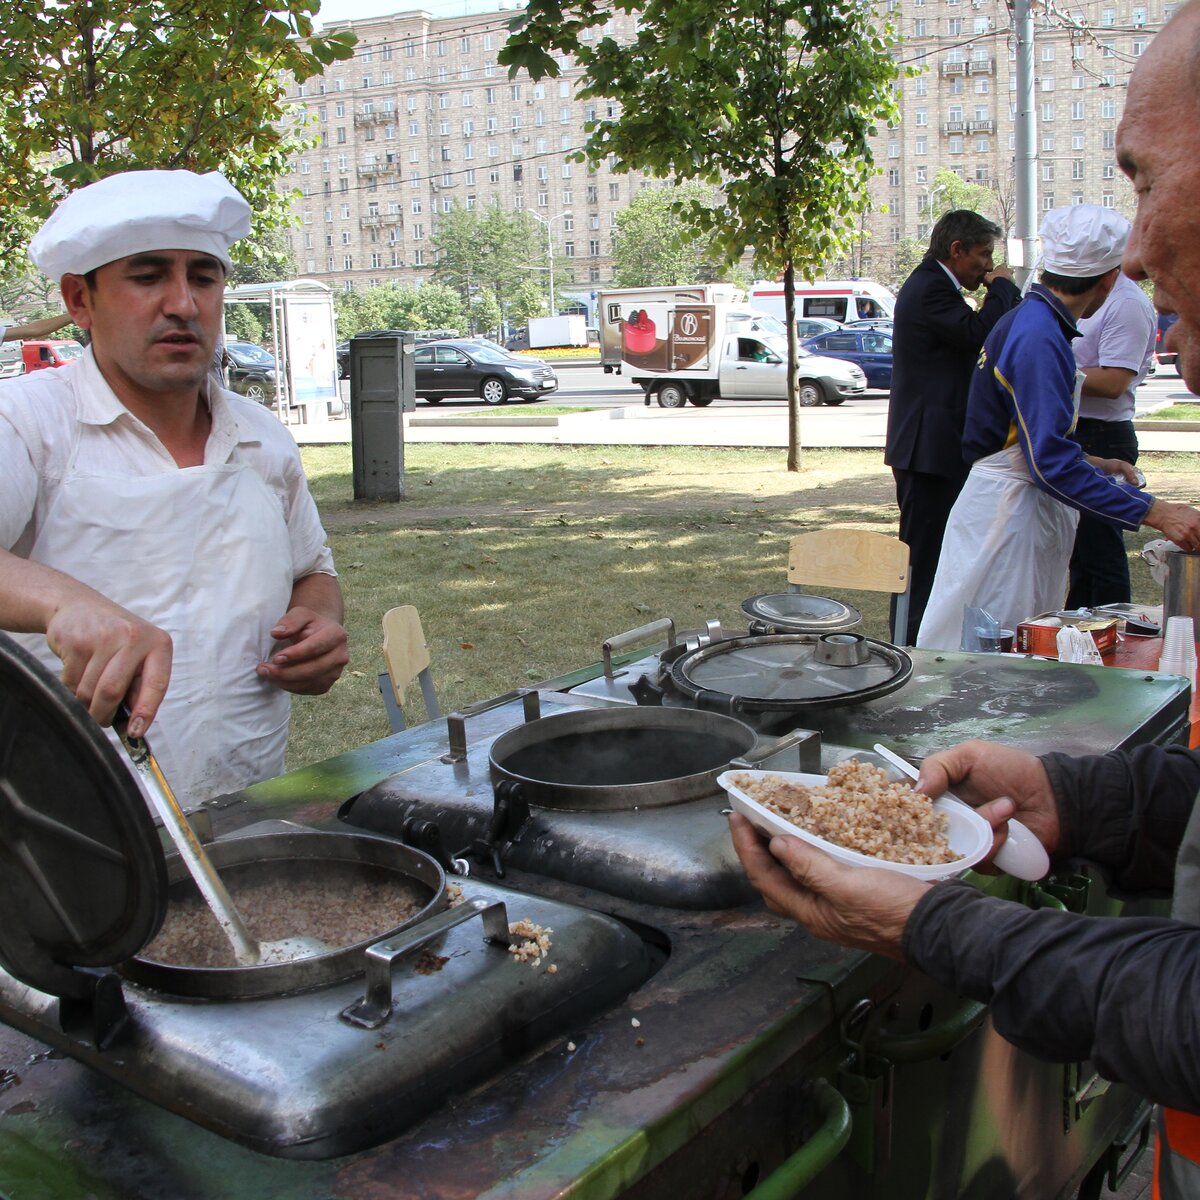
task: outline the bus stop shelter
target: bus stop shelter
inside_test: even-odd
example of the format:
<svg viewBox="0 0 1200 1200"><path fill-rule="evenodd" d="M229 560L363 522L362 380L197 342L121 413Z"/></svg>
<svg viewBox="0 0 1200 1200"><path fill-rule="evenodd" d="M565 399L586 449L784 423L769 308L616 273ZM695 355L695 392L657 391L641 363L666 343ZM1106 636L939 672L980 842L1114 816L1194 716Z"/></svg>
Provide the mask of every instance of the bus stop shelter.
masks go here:
<svg viewBox="0 0 1200 1200"><path fill-rule="evenodd" d="M257 305L267 308L269 316L269 334L276 362L275 410L284 424L302 424L314 420L347 416L338 387L335 326L332 293L328 286L316 280L301 278L294 281L248 284L229 289L225 296L225 305Z"/></svg>

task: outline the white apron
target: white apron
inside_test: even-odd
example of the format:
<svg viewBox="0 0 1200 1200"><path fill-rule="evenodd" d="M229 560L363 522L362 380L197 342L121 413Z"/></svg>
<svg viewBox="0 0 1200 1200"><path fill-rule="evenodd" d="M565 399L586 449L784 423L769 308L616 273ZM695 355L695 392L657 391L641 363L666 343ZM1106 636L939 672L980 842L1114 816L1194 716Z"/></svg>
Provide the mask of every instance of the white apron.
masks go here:
<svg viewBox="0 0 1200 1200"><path fill-rule="evenodd" d="M271 630L288 608L293 584L291 547L282 503L251 467L241 464L191 467L158 475L135 477L89 473L78 468L80 443L90 428L82 426L58 492L40 528L29 557L72 576L169 633L174 641L170 687L146 738L179 800L191 804L278 774L283 770L291 696L258 678L254 668L272 652ZM63 666L42 635L16 635L57 676Z"/></svg>
<svg viewBox="0 0 1200 1200"><path fill-rule="evenodd" d="M964 608L976 606L987 611L1005 629L1013 630L1018 622L1040 613L1061 610L1066 598L1068 565L1078 518L1077 511L1033 486L1021 447L1016 444L975 463L948 519L932 591L916 638L917 647L955 651L961 648Z"/></svg>

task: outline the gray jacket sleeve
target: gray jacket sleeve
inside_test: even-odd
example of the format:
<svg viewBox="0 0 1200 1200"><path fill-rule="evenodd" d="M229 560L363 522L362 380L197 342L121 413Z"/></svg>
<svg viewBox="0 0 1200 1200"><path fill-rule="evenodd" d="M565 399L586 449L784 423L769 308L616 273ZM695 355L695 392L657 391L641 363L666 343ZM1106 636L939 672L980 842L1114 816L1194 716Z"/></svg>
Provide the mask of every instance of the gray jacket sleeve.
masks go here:
<svg viewBox="0 0 1200 1200"><path fill-rule="evenodd" d="M1027 907L988 896L958 882L937 885L920 900L905 928L903 950L912 964L957 993L989 1003L996 1031L1022 1049L1050 1061L1091 1060L1106 1078L1123 1081L1153 1101L1200 1113L1200 928L1164 918L1095 918ZM1126 886L1169 887L1173 859L1200 780L1200 756L1184 750L1150 749L1081 760L1049 755L1046 764L1060 801L1067 855L1093 854Z"/></svg>

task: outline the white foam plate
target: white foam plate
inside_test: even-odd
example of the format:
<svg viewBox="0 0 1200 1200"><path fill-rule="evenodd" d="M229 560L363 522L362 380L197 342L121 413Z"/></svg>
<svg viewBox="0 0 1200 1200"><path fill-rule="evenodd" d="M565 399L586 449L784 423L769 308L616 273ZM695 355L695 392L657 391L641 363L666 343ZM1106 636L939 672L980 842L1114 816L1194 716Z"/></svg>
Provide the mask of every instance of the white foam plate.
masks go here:
<svg viewBox="0 0 1200 1200"><path fill-rule="evenodd" d="M970 807L957 800L941 798L933 802L933 807L947 816L946 834L951 849L957 856L952 862L932 865L909 865L862 854L830 842L794 825L781 816L758 803L732 782L733 774L758 779L770 776L809 787L826 785L827 776L752 769L723 772L716 781L729 794L733 807L767 836L783 835L796 837L817 847L840 861L854 865L884 868L925 880L938 880L952 877L981 861L989 852L993 843L993 832L990 825Z"/></svg>

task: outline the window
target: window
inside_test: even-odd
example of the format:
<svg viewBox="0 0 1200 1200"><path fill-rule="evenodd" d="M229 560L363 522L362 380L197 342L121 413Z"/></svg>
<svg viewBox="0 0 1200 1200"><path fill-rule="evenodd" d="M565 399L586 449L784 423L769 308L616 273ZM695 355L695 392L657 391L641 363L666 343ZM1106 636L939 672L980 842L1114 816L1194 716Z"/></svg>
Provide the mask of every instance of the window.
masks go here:
<svg viewBox="0 0 1200 1200"><path fill-rule="evenodd" d="M423 223L415 223L412 227L412 239L415 241L423 240L425 235Z"/></svg>
<svg viewBox="0 0 1200 1200"><path fill-rule="evenodd" d="M1053 121L1055 118L1055 106L1053 101L1042 102L1040 109L1040 116L1042 121Z"/></svg>
<svg viewBox="0 0 1200 1200"><path fill-rule="evenodd" d="M925 155L928 151L927 137L917 137L914 142L914 153L918 155Z"/></svg>
<svg viewBox="0 0 1200 1200"><path fill-rule="evenodd" d="M1082 101L1073 101L1071 104L1071 120L1085 120L1085 103Z"/></svg>
<svg viewBox="0 0 1200 1200"><path fill-rule="evenodd" d="M1106 98L1102 101L1101 112L1101 117L1108 119L1112 119L1116 117L1116 101L1110 98Z"/></svg>
<svg viewBox="0 0 1200 1200"><path fill-rule="evenodd" d="M464 107L473 107L473 91L468 90L461 93L461 105Z"/></svg>
<svg viewBox="0 0 1200 1200"><path fill-rule="evenodd" d="M348 254L343 257L343 270L353 270L353 260L351 255Z"/></svg>
<svg viewBox="0 0 1200 1200"><path fill-rule="evenodd" d="M928 109L924 107L916 108L914 113L915 123L918 127L923 127L928 125Z"/></svg>
<svg viewBox="0 0 1200 1200"><path fill-rule="evenodd" d="M421 266L425 265L424 250L420 248L418 248L413 251L413 266Z"/></svg>
<svg viewBox="0 0 1200 1200"><path fill-rule="evenodd" d="M948 152L952 154L959 154L963 153L964 147L964 138L960 135L951 135L948 139Z"/></svg>
<svg viewBox="0 0 1200 1200"><path fill-rule="evenodd" d="M599 256L600 252L600 241L597 239L589 239L589 257L595 258Z"/></svg>
<svg viewBox="0 0 1200 1200"><path fill-rule="evenodd" d="M1072 161L1072 172L1071 176L1072 180L1081 180L1085 178L1084 171L1084 162L1080 159L1076 159Z"/></svg>
<svg viewBox="0 0 1200 1200"><path fill-rule="evenodd" d="M1042 164L1041 177L1044 182L1049 182L1054 180L1055 176L1055 167L1053 163Z"/></svg>
<svg viewBox="0 0 1200 1200"><path fill-rule="evenodd" d="M925 166L919 166L915 168L915 181L919 184L926 184L928 181L928 168Z"/></svg>

